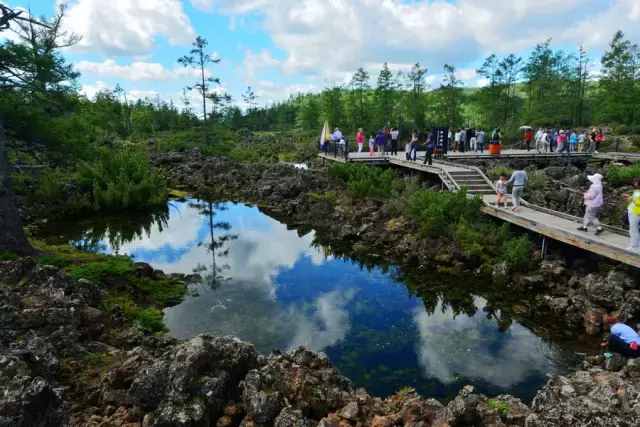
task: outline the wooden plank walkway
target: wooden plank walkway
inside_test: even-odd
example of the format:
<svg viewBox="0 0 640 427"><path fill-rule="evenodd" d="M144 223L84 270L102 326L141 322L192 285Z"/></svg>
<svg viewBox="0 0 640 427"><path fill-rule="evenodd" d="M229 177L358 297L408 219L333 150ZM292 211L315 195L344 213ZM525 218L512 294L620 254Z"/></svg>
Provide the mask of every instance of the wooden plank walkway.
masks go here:
<svg viewBox="0 0 640 427"><path fill-rule="evenodd" d="M640 162L640 153L634 153L612 152L606 152L602 153L593 154L592 158L599 160L608 160L612 161L633 163L636 162Z"/></svg>
<svg viewBox="0 0 640 427"><path fill-rule="evenodd" d="M477 168L442 160L434 160L433 165L423 164L422 159L415 162L406 160L403 153L396 156L385 156L379 155L371 156L367 153L352 153L349 157L349 162L359 162L367 164L390 164L439 176L449 191L457 191L464 187L468 189L469 194L481 197L484 203L482 209L484 213L544 236L605 257L640 269L640 254L626 250L629 243L628 235L623 230L608 226L603 233L597 236L592 232L587 233L576 230L582 219L560 212L556 212L549 209L524 202L518 212L514 212L509 208L499 208L495 206L496 198L492 182ZM320 157L333 161L347 162L344 158L337 158L321 154Z"/></svg>

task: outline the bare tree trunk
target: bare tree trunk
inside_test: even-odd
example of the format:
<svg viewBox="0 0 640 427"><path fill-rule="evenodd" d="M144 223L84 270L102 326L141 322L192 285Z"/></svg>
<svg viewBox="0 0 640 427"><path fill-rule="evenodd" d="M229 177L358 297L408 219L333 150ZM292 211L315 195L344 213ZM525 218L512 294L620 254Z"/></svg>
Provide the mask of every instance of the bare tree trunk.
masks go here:
<svg viewBox="0 0 640 427"><path fill-rule="evenodd" d="M21 222L14 195L11 189L10 184L9 167L7 157L7 147L5 134L3 125L0 121L0 252L6 251L21 255L31 255L36 253L26 237Z"/></svg>

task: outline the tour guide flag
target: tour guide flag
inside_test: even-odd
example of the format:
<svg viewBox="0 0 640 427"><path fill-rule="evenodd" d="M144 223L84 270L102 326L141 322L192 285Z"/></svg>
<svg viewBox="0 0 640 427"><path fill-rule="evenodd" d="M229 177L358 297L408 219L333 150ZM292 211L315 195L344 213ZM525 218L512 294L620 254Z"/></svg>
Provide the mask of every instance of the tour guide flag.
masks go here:
<svg viewBox="0 0 640 427"><path fill-rule="evenodd" d="M328 121L325 121L324 124L321 134L320 139L320 144L323 145L326 141L330 140L331 135L329 126Z"/></svg>

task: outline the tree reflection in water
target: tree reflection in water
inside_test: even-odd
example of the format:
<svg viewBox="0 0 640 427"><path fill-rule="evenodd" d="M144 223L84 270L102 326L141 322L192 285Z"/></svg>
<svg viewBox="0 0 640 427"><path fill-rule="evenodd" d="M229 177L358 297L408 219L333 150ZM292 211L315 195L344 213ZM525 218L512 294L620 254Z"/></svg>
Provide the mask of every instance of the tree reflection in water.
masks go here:
<svg viewBox="0 0 640 427"><path fill-rule="evenodd" d="M66 237L71 240L73 246L80 250L94 253L105 252L107 242L112 249L114 254L120 254L120 250L125 243L150 237L155 225L161 233L166 227L168 222L170 204L152 211L129 213L126 218L120 216L111 216L91 217L90 222L91 226L86 228L79 224L75 224L65 227Z"/></svg>
<svg viewBox="0 0 640 427"><path fill-rule="evenodd" d="M194 268L194 273L203 274L203 283L205 283L212 289L216 289L220 286L222 282L230 280L232 278L222 273L230 271L230 267L228 263L220 263L218 258L228 258L230 249L230 242L237 239L238 235L231 233L232 225L227 221L215 221L215 218L218 213L228 209L224 203L197 200L189 203L190 207L198 209L200 213L208 218L208 232L209 230L208 242L199 242L197 246L205 246L211 255L211 266L199 265Z"/></svg>

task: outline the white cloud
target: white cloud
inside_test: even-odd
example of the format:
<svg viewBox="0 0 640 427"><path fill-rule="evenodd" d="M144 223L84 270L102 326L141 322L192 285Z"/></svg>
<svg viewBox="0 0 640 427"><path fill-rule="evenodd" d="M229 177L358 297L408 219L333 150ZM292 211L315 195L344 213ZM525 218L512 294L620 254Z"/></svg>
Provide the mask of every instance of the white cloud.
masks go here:
<svg viewBox="0 0 640 427"><path fill-rule="evenodd" d="M173 0L69 0L64 2L68 5L67 15L64 24L66 30L82 36L81 41L72 49L87 51L99 51L111 54L126 55L137 55L150 53L155 44L156 37L163 36L172 44L187 44L195 38L195 33L180 1Z"/></svg>
<svg viewBox="0 0 640 427"><path fill-rule="evenodd" d="M204 11L211 11L211 10L213 6L214 0L191 0L191 5L197 9Z"/></svg>
<svg viewBox="0 0 640 427"><path fill-rule="evenodd" d="M103 91L113 89L103 81L97 81L93 84L83 84L79 92L88 98L93 99L96 95L96 94Z"/></svg>
<svg viewBox="0 0 640 427"><path fill-rule="evenodd" d="M170 70L158 63L142 62L135 62L125 65L121 65L112 59L108 59L102 62L80 61L76 64L75 68L82 73L88 73L103 76L115 77L126 80L135 81L151 80L162 81L187 77L199 77L199 71L192 68L186 68L177 66Z"/></svg>
<svg viewBox="0 0 640 427"><path fill-rule="evenodd" d="M213 6L230 15L253 13L263 16L263 25L277 47L286 54L279 67L285 72L334 77L335 73L355 71L358 67L388 62L402 66L417 61L438 72L445 62L461 68L472 66L489 53L523 52L548 38L570 47L583 43L592 49L601 50L619 27L633 37L640 36L640 2L636 0L613 0L606 3L596 0L497 0L489 3L484 0L460 0L453 2L407 2L399 0L230 0L219 0Z"/></svg>

